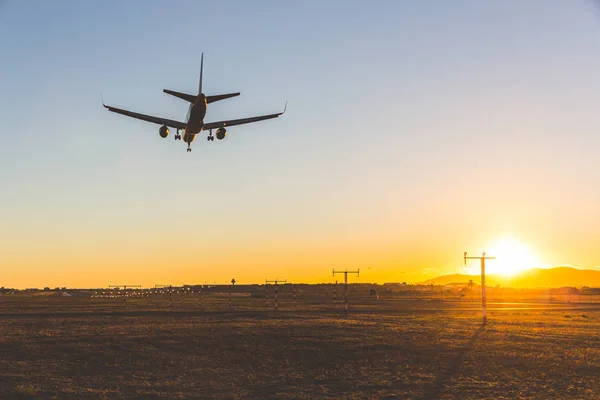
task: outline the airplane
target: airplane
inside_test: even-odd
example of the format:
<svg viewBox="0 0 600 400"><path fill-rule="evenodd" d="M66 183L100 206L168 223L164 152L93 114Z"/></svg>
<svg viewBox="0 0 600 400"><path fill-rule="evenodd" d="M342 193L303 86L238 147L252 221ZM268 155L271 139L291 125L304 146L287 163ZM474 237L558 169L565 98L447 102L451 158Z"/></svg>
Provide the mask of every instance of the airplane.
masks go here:
<svg viewBox="0 0 600 400"><path fill-rule="evenodd" d="M167 138L169 134L169 127L177 129L175 140L183 140L187 145L187 152L191 152L191 144L202 131L209 131L207 138L208 141L214 141L213 129L216 129L215 135L220 141L226 137L226 127L251 123L276 118L285 113L287 106L287 101L283 112L253 117L205 123L204 118L206 114L208 104L240 95L240 92L206 96L202 91L203 61L203 54L202 52L201 61L198 95L187 94L166 89L163 92L187 101L191 103L186 118L186 122L182 122L133 112L106 105L102 99L102 105L110 111L149 122L162 125L159 129L159 135L163 138ZM179 132L183 130L183 137Z"/></svg>

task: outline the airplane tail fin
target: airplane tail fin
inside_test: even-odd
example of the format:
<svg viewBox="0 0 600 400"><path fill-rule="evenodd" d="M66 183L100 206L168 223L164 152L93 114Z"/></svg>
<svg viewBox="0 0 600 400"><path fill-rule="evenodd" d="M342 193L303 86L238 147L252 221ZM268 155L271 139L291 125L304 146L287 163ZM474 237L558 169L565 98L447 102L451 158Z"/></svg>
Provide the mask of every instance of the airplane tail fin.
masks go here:
<svg viewBox="0 0 600 400"><path fill-rule="evenodd" d="M203 69L203 54L202 52L201 59L200 77L199 82L199 91L198 93L199 95L202 94L202 87Z"/></svg>

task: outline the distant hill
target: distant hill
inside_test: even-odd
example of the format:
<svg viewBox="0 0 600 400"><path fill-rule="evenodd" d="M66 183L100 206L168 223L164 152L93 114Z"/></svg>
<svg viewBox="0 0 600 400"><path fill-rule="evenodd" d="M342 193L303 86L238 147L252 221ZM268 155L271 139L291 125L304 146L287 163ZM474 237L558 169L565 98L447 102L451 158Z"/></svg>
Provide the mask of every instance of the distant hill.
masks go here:
<svg viewBox="0 0 600 400"><path fill-rule="evenodd" d="M486 275L486 286L493 286L500 285L505 287L524 288L554 288L567 286L578 287L586 286L591 287L600 287L600 271L596 270L580 269L569 267L554 267L556 268L544 269L535 268L525 271L517 276L507 277L499 275ZM420 284L428 284L441 285L467 283L472 279L475 284L480 284L480 275L453 274L438 277L421 282Z"/></svg>

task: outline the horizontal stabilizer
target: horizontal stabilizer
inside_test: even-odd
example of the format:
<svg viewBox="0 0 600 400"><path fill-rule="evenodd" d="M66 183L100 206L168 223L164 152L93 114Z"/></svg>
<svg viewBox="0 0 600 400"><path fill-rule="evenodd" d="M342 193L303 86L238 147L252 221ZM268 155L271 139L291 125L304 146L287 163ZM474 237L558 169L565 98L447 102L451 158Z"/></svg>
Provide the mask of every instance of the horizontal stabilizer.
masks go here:
<svg viewBox="0 0 600 400"><path fill-rule="evenodd" d="M240 94L240 92L236 92L238 93L219 94L221 95L206 96L207 103L210 103L241 95Z"/></svg>
<svg viewBox="0 0 600 400"><path fill-rule="evenodd" d="M194 103L196 102L197 96L169 90L164 88L163 92L179 98L189 102L193 104Z"/></svg>

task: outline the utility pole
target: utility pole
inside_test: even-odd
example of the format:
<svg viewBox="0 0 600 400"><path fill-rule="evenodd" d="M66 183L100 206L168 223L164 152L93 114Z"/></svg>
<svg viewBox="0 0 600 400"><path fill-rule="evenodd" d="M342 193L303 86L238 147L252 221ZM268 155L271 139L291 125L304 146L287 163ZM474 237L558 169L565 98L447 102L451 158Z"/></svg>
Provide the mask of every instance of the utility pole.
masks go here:
<svg viewBox="0 0 600 400"><path fill-rule="evenodd" d="M344 292L344 296L345 310L346 316L348 313L348 274L351 273L356 273L358 277L359 276L360 268L355 271L348 271L347 269L344 271L336 271L333 268L332 273L334 277L336 273L340 274L344 274L344 281L345 285ZM337 286L337 282L336 280L336 284Z"/></svg>
<svg viewBox="0 0 600 400"><path fill-rule="evenodd" d="M110 285L109 283L109 288L117 289L118 291L122 286L123 288L123 306L124 310L126 308L127 290L128 286L130 288L140 288L141 290L141 285L126 285L128 284L122 285Z"/></svg>
<svg viewBox="0 0 600 400"><path fill-rule="evenodd" d="M285 283L288 281L284 280L280 280L276 279L277 280L271 281L267 280L265 281L267 285L270 283L274 283L275 285L274 297L275 301L275 310L278 310L278 283L280 282Z"/></svg>
<svg viewBox="0 0 600 400"><path fill-rule="evenodd" d="M466 250L464 253L464 262L466 266L467 259L479 259L481 263L481 279L482 297L481 302L482 300L482 312L483 324L487 324L486 305L486 295L485 272L485 259L492 260L497 258L495 257L486 256L486 252L483 252L481 257L472 256L468 258Z"/></svg>

